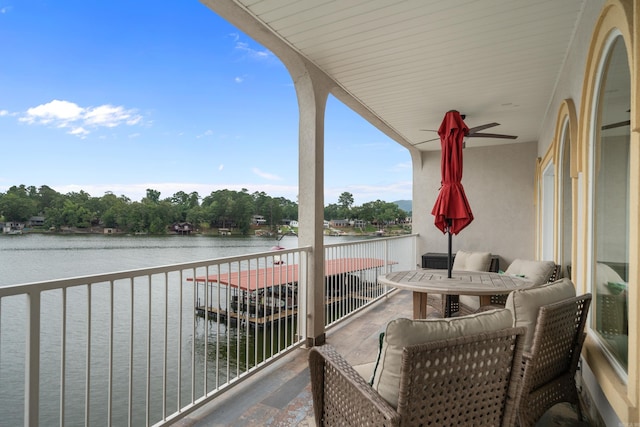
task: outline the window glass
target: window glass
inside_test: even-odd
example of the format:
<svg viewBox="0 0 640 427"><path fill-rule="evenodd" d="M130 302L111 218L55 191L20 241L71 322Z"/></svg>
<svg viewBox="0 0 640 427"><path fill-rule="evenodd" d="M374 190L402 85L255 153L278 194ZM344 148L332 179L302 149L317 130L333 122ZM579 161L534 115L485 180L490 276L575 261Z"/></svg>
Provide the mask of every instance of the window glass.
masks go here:
<svg viewBox="0 0 640 427"><path fill-rule="evenodd" d="M569 127L567 121L564 126L562 134L562 147L560 164L561 166L561 175L560 180L562 201L560 201L561 217L561 265L568 276L570 276L570 267L572 256L571 250L572 238L572 185L570 163L571 156L570 147Z"/></svg>
<svg viewBox="0 0 640 427"><path fill-rule="evenodd" d="M594 269L592 289L594 296L594 307L592 319L592 327L601 339L610 356L626 371L628 359L628 308L629 216L629 166L630 128L629 124L630 92L630 77L625 44L619 36L611 46L603 71L598 100L597 130L595 136L593 157L594 175Z"/></svg>
<svg viewBox="0 0 640 427"><path fill-rule="evenodd" d="M542 249L541 260L554 260L554 254L553 250L554 240L553 238L554 228L555 193L554 188L555 177L554 170L554 166L551 162L543 171L542 202Z"/></svg>

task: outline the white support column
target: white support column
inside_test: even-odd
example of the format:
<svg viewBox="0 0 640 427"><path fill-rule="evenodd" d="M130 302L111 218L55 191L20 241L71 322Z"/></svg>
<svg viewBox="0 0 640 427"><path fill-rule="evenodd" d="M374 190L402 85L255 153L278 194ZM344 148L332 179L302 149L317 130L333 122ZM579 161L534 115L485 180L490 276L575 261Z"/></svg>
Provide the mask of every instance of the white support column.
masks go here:
<svg viewBox="0 0 640 427"><path fill-rule="evenodd" d="M311 276L307 278L308 289L306 325L307 341L310 345L321 344L324 340L324 254L323 250L324 170L324 115L328 93L332 94L390 137L397 141L405 141L404 145L417 154L418 150L414 148L398 134L366 107L341 88L324 73L302 56L268 28L264 26L242 6L232 0L199 0L204 4L274 53L285 64L291 75L296 88L300 111L299 150L299 246L312 246L312 253L309 259L308 270ZM414 189L416 172L414 168Z"/></svg>
<svg viewBox="0 0 640 427"><path fill-rule="evenodd" d="M324 251L323 232L324 210L324 119L326 104L331 84L322 74L315 72L315 67L309 64L305 68L304 72L292 73L298 97L300 117L299 142L299 245L313 247L308 263L306 320L307 346L322 345L325 340L324 272Z"/></svg>

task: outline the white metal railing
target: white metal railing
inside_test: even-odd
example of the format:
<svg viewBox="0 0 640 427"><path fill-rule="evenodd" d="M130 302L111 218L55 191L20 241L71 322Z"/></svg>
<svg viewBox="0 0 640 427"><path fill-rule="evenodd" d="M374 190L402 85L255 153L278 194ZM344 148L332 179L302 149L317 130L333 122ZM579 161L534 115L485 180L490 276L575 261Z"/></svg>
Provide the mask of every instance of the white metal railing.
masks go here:
<svg viewBox="0 0 640 427"><path fill-rule="evenodd" d="M329 274L325 270L325 325L330 326L376 301L391 290L386 287L378 284L377 277L382 274L400 270L409 270L415 268L416 252L416 235L368 240L348 243L325 245L325 257L330 269L333 260L337 266L337 271L351 270L341 274ZM359 264L365 268L354 268Z"/></svg>
<svg viewBox="0 0 640 427"><path fill-rule="evenodd" d="M0 417L3 425L162 425L180 418L213 399L232 385L244 380L276 358L303 344L305 340L307 258L310 247L264 253L6 287L0 288ZM331 325L383 296L388 290L377 286L377 275L396 269L410 269L415 262L415 235L325 246L325 259L339 270L326 270L326 324Z"/></svg>

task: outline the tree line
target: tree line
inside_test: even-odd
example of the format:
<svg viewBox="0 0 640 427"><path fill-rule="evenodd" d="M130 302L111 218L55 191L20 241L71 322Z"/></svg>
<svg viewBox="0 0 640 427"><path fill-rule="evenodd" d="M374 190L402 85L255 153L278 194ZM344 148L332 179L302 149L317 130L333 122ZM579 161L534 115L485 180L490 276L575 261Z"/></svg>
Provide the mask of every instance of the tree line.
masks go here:
<svg viewBox="0 0 640 427"><path fill-rule="evenodd" d="M83 191L62 194L45 185L40 187L20 185L11 187L6 193L0 193L0 220L25 223L35 216L43 216L46 229L60 230L65 227L88 229L92 227L105 227L118 229L127 232L142 232L156 234L166 233L171 225L177 223L189 223L198 228L234 228L244 235L249 233L254 215L264 216L267 225L275 229L286 220L298 220L298 204L283 197L272 197L263 192L250 193L245 188L240 191L226 190L217 190L202 198L197 192L188 193L180 191L167 198L161 198L161 192L149 188L141 201L134 201L123 195L117 196L109 191L100 197L94 197ZM368 202L360 206L353 206L353 196L347 192L340 194L338 203L325 206L325 219L359 219L367 222L380 224L403 219L408 215L395 204L381 201Z"/></svg>

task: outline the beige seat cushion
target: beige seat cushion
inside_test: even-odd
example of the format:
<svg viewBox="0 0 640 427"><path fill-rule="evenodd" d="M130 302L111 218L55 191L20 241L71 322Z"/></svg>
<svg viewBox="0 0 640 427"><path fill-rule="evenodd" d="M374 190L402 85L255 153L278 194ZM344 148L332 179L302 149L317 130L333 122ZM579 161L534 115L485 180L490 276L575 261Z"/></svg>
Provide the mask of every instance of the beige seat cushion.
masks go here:
<svg viewBox="0 0 640 427"><path fill-rule="evenodd" d="M491 262L491 252L469 252L458 250L456 254L452 268L454 270L479 271L489 271Z"/></svg>
<svg viewBox="0 0 640 427"><path fill-rule="evenodd" d="M572 298L576 296L574 285L567 277L553 283L533 288L516 290L510 293L505 304L505 308L511 311L513 315L513 327L527 327L524 339L524 352L530 351L533 338L534 329L537 321L538 312L540 307L566 299Z"/></svg>
<svg viewBox="0 0 640 427"><path fill-rule="evenodd" d="M555 269L556 265L553 261L538 261L519 259L515 259L509 266L505 272L505 274L521 276L532 281L536 284L541 285L547 283L551 277Z"/></svg>
<svg viewBox="0 0 640 427"><path fill-rule="evenodd" d="M458 250L452 268L454 270L479 271L489 271L491 263L491 258L492 256L490 252L469 252ZM480 307L479 297L475 296L469 296L461 295L459 301L474 311Z"/></svg>
<svg viewBox="0 0 640 427"><path fill-rule="evenodd" d="M374 362L370 362L358 365L353 366L354 370L368 382L371 384L373 380L372 376L373 376L376 365L376 361L372 361Z"/></svg>
<svg viewBox="0 0 640 427"><path fill-rule="evenodd" d="M397 405L400 381L400 373L403 348L412 345L487 332L499 330L511 327L513 322L511 312L505 309L497 309L457 318L414 320L402 318L391 321L387 326L381 348L379 364L375 371L373 387L394 409Z"/></svg>
<svg viewBox="0 0 640 427"><path fill-rule="evenodd" d="M467 310L475 311L479 309L480 307L480 299L478 296L460 295L459 298L459 303L465 306L469 309Z"/></svg>

